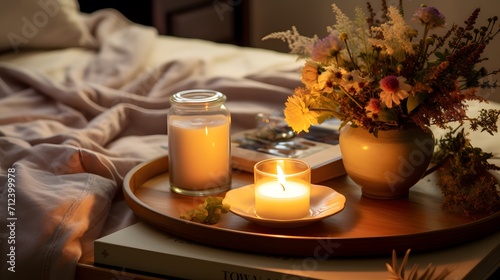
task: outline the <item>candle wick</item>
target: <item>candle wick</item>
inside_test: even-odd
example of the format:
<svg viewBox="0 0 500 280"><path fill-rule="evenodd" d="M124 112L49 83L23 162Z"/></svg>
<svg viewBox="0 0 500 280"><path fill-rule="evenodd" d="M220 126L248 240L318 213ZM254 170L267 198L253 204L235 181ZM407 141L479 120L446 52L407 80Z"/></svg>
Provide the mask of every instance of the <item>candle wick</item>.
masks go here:
<svg viewBox="0 0 500 280"><path fill-rule="evenodd" d="M282 186L283 190L284 191L285 191L285 187L284 184L280 183L278 183Z"/></svg>

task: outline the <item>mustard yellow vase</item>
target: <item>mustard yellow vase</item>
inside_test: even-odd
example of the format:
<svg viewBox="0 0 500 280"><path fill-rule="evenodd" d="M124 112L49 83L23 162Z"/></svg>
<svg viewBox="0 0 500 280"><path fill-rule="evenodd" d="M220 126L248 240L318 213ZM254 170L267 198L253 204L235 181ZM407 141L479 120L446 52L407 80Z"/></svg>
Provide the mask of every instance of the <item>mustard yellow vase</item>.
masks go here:
<svg viewBox="0 0 500 280"><path fill-rule="evenodd" d="M361 187L363 196L378 199L397 199L407 197L410 189L420 180L425 173L431 160L434 149L434 138L431 130L413 126L403 129L397 129L378 132L378 138L365 129L347 126L341 130L340 139L340 147L344 165L347 173L354 182Z"/></svg>

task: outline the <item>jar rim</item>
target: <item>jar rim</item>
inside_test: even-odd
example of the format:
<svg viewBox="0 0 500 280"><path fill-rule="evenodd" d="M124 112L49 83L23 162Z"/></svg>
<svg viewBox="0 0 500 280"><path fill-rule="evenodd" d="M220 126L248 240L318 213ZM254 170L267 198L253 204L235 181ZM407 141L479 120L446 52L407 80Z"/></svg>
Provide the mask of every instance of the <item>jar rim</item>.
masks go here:
<svg viewBox="0 0 500 280"><path fill-rule="evenodd" d="M283 161L281 162L298 167L300 166L300 171L297 171L292 174L285 174L285 177L295 177L304 175L306 173L311 173L311 167L308 163L304 161L299 159L289 158L270 158L262 160L254 165L254 173L257 174L264 175L264 176L277 178L278 176L277 172L275 172L276 162ZM273 170L271 171L262 170L262 166L267 167L271 164Z"/></svg>
<svg viewBox="0 0 500 280"><path fill-rule="evenodd" d="M214 90L200 89L195 89L191 90L187 90L178 92L171 96L170 100L172 104L179 104L179 103L188 105L189 104L194 104L198 105L203 104L210 105L208 104L214 105L224 103L226 99L226 96L220 92Z"/></svg>

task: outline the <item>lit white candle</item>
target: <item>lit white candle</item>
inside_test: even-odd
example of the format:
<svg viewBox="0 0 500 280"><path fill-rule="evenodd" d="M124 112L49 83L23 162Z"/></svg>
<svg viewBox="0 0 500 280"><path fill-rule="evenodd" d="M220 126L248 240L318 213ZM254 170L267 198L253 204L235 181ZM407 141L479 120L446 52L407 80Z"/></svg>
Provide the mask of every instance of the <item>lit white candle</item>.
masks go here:
<svg viewBox="0 0 500 280"><path fill-rule="evenodd" d="M225 116L219 115L212 116L208 115L193 119L192 117L186 116L171 116L168 133L169 145L177 148L169 150L169 157L171 157L171 166L169 166L169 173L171 183L176 187L188 190L201 190L212 189L227 185L230 179L230 124Z"/></svg>
<svg viewBox="0 0 500 280"><path fill-rule="evenodd" d="M255 210L257 215L262 218L281 220L287 220L298 219L306 217L309 215L310 205L310 183L299 179L285 180L285 177L279 166L277 166L278 172L278 180L267 180L259 183L255 187Z"/></svg>

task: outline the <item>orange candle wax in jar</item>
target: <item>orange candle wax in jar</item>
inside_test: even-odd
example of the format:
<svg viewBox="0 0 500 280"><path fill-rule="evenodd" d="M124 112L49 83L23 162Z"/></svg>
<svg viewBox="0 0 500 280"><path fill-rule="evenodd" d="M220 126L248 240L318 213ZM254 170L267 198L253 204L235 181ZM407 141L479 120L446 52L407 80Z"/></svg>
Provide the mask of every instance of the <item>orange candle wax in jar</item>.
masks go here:
<svg viewBox="0 0 500 280"><path fill-rule="evenodd" d="M300 219L308 216L310 212L310 166L306 163L302 161L294 159L271 159L259 162L254 166L255 186L255 207L256 215L262 218L278 220L289 220Z"/></svg>
<svg viewBox="0 0 500 280"><path fill-rule="evenodd" d="M221 92L201 89L184 91L174 94L171 98L171 106L168 117L169 178L171 190L176 193L187 195L198 196L214 195L228 190L231 186L230 141L230 114L224 104L226 98Z"/></svg>

